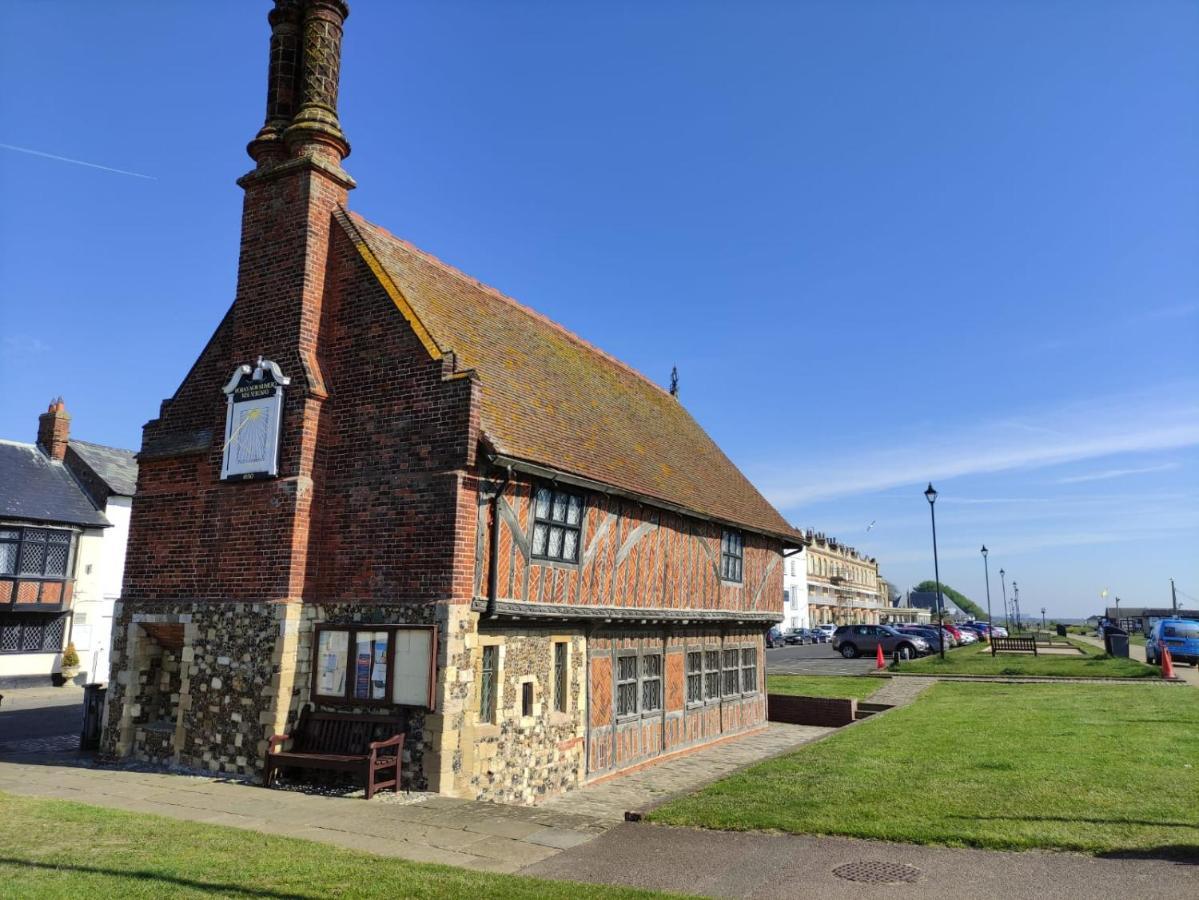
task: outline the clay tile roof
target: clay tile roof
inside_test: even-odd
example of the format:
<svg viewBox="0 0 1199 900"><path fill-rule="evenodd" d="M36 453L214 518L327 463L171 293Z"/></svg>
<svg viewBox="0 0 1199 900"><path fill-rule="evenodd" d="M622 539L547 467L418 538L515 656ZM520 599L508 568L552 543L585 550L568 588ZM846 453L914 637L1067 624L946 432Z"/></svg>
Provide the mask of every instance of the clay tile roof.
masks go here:
<svg viewBox="0 0 1199 900"><path fill-rule="evenodd" d="M798 545L803 539L769 504L675 398L649 379L550 320L349 212L339 217L351 240L364 242L442 353L454 352L459 369L474 369L481 383L481 427L490 442L503 455L604 484L755 531L778 536Z"/></svg>

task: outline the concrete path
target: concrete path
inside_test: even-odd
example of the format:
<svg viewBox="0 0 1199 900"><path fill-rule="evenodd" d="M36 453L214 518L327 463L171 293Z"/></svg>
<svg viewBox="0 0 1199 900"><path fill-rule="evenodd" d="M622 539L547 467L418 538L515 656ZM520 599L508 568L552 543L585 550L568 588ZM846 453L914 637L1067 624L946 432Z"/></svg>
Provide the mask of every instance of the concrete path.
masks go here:
<svg viewBox="0 0 1199 900"><path fill-rule="evenodd" d="M1199 686L1199 668L1188 664L1182 664L1176 663L1174 667L1176 676L1192 685ZM1129 649L1130 657L1141 662L1146 662L1145 646L1130 642ZM1102 648L1104 644L1102 639L1088 635L1073 635L1079 639Z"/></svg>
<svg viewBox="0 0 1199 900"><path fill-rule="evenodd" d="M608 826L574 814L421 795L413 796L382 794L370 801L279 790L197 776L40 764L8 758L0 760L0 791L22 795L70 800L93 805L313 840L382 855L508 873L595 838Z"/></svg>
<svg viewBox="0 0 1199 900"><path fill-rule="evenodd" d="M625 812L644 812L675 795L689 792L747 766L792 750L835 731L833 728L772 723L764 732L723 742L703 750L648 766L638 771L549 798L541 805L544 810L582 815L609 823L623 821Z"/></svg>
<svg viewBox="0 0 1199 900"><path fill-rule="evenodd" d="M559 879L626 885L719 897L780 898L800 897L851 898L986 900L1031 900L1104 897L1171 898L1199 895L1199 857L1189 864L1153 859L1100 859L1076 854L1035 852L1018 853L926 847L840 838L720 832L665 827L639 823L618 826L594 841L523 869L521 873ZM851 866L864 874L887 874L871 862L901 867L890 875L914 878L911 882L875 883L847 880L843 866Z"/></svg>

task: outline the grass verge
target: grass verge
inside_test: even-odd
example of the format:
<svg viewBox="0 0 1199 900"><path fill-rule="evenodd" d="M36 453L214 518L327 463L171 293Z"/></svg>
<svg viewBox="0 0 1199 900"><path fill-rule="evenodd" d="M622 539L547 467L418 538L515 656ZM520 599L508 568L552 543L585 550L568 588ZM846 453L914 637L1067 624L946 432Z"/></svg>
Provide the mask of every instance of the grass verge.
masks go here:
<svg viewBox="0 0 1199 900"><path fill-rule="evenodd" d="M944 660L935 654L917 660L902 662L896 670L908 673L934 675L1023 676L1078 678L1160 678L1160 670L1130 658L1115 658L1106 656L1101 648L1079 641L1070 641L1081 650L1083 655L1057 655L1044 653L1040 655L1004 653L993 656L986 645L971 645L948 651Z"/></svg>
<svg viewBox="0 0 1199 900"><path fill-rule="evenodd" d="M856 676L787 675L767 675L767 693L825 698L854 699L862 700L870 696L886 683L885 679Z"/></svg>
<svg viewBox="0 0 1199 900"><path fill-rule="evenodd" d="M445 866L417 863L227 827L190 823L62 801L0 795L0 895L27 898L56 898L76 896L136 898L182 897L325 898L409 897L414 898L637 898L663 895L635 890L474 872Z"/></svg>
<svg viewBox="0 0 1199 900"><path fill-rule="evenodd" d="M1018 684L946 682L932 686L916 703L853 727L795 752L757 765L653 811L649 819L664 824L730 830L762 830L843 835L881 840L1001 849L1049 848L1101 854L1121 852L1199 860L1199 762L1193 740L1199 729L1199 695L1191 688L1149 684Z"/></svg>

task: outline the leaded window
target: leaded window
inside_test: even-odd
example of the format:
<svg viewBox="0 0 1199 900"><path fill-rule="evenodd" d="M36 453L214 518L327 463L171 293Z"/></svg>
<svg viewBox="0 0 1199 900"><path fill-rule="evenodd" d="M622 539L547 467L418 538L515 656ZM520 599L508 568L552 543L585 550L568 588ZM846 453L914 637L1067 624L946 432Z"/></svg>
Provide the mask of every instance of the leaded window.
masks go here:
<svg viewBox="0 0 1199 900"><path fill-rule="evenodd" d="M720 669L721 655L720 650L705 650L704 655L704 695L706 700L720 699L721 694L721 673Z"/></svg>
<svg viewBox="0 0 1199 900"><path fill-rule="evenodd" d="M0 529L0 575L14 575L65 579L69 562L72 532L59 529L31 528L10 528Z"/></svg>
<svg viewBox="0 0 1199 900"><path fill-rule="evenodd" d="M13 615L0 617L0 653L43 652L57 652L62 650L66 619L62 616L49 617L42 615Z"/></svg>
<svg viewBox="0 0 1199 900"><path fill-rule="evenodd" d="M550 487L540 487L536 493L534 503L534 524L532 556L536 558L574 563L578 561L583 513L583 501L581 496Z"/></svg>
<svg viewBox="0 0 1199 900"><path fill-rule="evenodd" d="M703 668L701 651L688 651L686 657L687 704L699 703L703 701Z"/></svg>
<svg viewBox="0 0 1199 900"><path fill-rule="evenodd" d="M740 583L743 579L743 537L740 532L724 531L722 536L721 559L721 576L723 580Z"/></svg>
<svg viewBox="0 0 1199 900"><path fill-rule="evenodd" d="M730 696L740 693L740 677L739 654L737 649L724 649L723 654L723 695Z"/></svg>
<svg viewBox="0 0 1199 900"><path fill-rule="evenodd" d="M482 660L480 684L480 723L495 723L496 717L498 666L498 645L487 645L482 648Z"/></svg>
<svg viewBox="0 0 1199 900"><path fill-rule="evenodd" d="M755 647L741 649L742 691L746 693L757 691L757 651Z"/></svg>
<svg viewBox="0 0 1199 900"><path fill-rule="evenodd" d="M650 712L659 711L662 707L662 656L658 654L646 654L641 657L641 706L642 712Z"/></svg>
<svg viewBox="0 0 1199 900"><path fill-rule="evenodd" d="M566 712L568 703L567 695L568 685L568 644L564 642L555 642L554 647L554 685L555 709L559 712Z"/></svg>
<svg viewBox="0 0 1199 900"><path fill-rule="evenodd" d="M636 714L638 710L637 705L638 698L637 687L637 656L632 654L617 656L617 716L621 717Z"/></svg>

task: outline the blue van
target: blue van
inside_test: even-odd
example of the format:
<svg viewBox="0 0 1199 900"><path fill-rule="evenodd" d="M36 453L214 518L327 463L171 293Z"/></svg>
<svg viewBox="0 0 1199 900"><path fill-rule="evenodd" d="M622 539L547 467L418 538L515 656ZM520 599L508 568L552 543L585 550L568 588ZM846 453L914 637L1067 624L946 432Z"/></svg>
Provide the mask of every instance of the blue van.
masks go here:
<svg viewBox="0 0 1199 900"><path fill-rule="evenodd" d="M1161 663L1161 652L1163 647L1168 649L1174 662L1189 662L1199 667L1199 621L1186 619L1169 618L1160 620L1153 625L1146 639L1145 649L1147 662L1157 665Z"/></svg>

